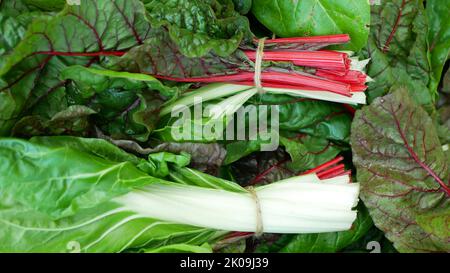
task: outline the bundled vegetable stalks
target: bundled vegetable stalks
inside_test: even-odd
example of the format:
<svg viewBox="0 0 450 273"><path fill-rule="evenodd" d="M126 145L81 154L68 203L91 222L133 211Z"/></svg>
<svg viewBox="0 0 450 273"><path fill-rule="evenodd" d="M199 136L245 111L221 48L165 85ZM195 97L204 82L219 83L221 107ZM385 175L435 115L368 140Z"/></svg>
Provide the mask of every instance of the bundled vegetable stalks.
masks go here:
<svg viewBox="0 0 450 273"><path fill-rule="evenodd" d="M30 24L14 45L4 50L0 64L0 136L23 136L67 134L81 136L92 136L95 127L99 127L108 135L115 139L129 139L145 142L156 128L159 118L158 113L164 105L162 115L172 111L166 101L174 102L189 84L176 84L172 81L161 82L155 78L192 83L193 89L199 86L203 101L230 97L218 106L231 105L236 109L259 91L290 95L350 104L365 103L364 84L367 79L362 70L365 63L351 57L349 53L319 50L331 45L338 45L349 41L349 35L343 35L258 41L250 30L248 20L235 11L230 1L205 1L169 0L149 1L127 0L95 1L81 0L78 6L67 5L58 15L42 17ZM185 92L180 99L192 100L199 93ZM212 116L219 117L224 113L219 110ZM209 86L201 86L211 82L220 82ZM102 14L99 18L91 14Z"/></svg>
<svg viewBox="0 0 450 273"><path fill-rule="evenodd" d="M348 230L357 216L353 209L358 201L359 184L349 182L349 176L339 165L332 167L339 159L321 166L307 174L256 188L245 189L232 182L217 178L185 167L189 162L189 156L165 153L151 154L148 160L138 158L103 140L66 137L50 137L46 138L34 138L29 141L14 139L0 139L0 201L0 233L3 237L0 251L17 252L110 252L133 251L149 252L176 251L207 251L230 231L251 232L310 233Z"/></svg>
<svg viewBox="0 0 450 273"><path fill-rule="evenodd" d="M160 69L154 51L161 52L161 48L138 48L131 51L121 60L122 64L136 72L146 73L162 79L180 82L201 83L222 83L208 88L210 94L201 98L208 100L234 95L238 96L243 103L255 94L268 92L278 94L283 94L349 104L365 104L366 98L364 92L367 88L366 82L370 80L363 71L369 60L360 61L356 58L351 57L352 53L327 50L318 50L331 45L345 44L350 41L350 37L346 35L325 36L272 39L268 40L260 39L249 45L241 44L240 48L227 57L220 57L212 53L202 57L188 58L178 51L164 52L168 59L175 59L176 63L171 65L172 70ZM191 63L198 63L202 69L190 69ZM186 96L192 97L198 96L197 92ZM226 104L233 102L236 98L230 98Z"/></svg>

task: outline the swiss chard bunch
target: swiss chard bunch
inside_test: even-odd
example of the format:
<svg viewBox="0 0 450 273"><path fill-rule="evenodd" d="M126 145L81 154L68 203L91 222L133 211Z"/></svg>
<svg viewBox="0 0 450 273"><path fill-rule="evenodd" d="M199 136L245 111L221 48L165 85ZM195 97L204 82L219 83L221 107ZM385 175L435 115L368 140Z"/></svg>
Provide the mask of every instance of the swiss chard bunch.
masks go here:
<svg viewBox="0 0 450 273"><path fill-rule="evenodd" d="M68 252L77 246L79 252L165 252L211 252L211 245L217 243L230 231L251 232L304 233L349 230L358 213L352 210L358 202L359 184L350 182L349 175L342 171L326 170L326 166L312 171L319 173L299 176L262 187L246 189L233 182L222 179L185 167L189 162L189 154L153 153L146 160L132 155L103 140L66 137L45 137L26 140L4 138L0 140L0 231L2 235L0 250L4 252Z"/></svg>
<svg viewBox="0 0 450 273"><path fill-rule="evenodd" d="M203 84L208 83L224 83L248 86L244 89L237 87L235 93L223 93L219 89L210 91L218 95L208 97L217 98L246 91L248 97L255 95L256 91L290 95L300 97L308 97L321 100L353 104L365 104L365 98L366 82L370 80L363 71L368 61L359 61L357 57L350 57L354 53L320 50L331 45L344 44L350 41L350 37L346 35L340 35L282 39L256 40L249 42L244 40L240 43L239 48L226 57L212 52L201 56L193 57L185 54L174 45L170 46L171 41L165 32L160 36L149 39L145 45L134 48L125 55L114 65L115 69L125 70L137 73L149 74L157 78L171 81Z"/></svg>

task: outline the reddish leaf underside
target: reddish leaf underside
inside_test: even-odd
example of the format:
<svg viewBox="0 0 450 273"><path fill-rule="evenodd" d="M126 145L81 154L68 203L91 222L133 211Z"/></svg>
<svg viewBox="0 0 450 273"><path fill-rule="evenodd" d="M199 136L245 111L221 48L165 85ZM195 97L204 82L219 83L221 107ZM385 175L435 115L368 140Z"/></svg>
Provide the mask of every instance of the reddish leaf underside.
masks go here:
<svg viewBox="0 0 450 273"><path fill-rule="evenodd" d="M448 159L444 153L432 121L425 111L413 102L406 90L400 89L394 93L378 99L371 105L357 112L352 128L352 146L354 154L354 162L357 168L358 180L362 184L361 196L372 216L376 225L383 230L398 250L408 252L427 252L450 251L450 241L435 235L443 231L427 232L417 221L417 217L431 211L450 221L448 211L450 204L449 198L450 194L448 181L449 177ZM446 233L450 235L450 231L447 226Z"/></svg>

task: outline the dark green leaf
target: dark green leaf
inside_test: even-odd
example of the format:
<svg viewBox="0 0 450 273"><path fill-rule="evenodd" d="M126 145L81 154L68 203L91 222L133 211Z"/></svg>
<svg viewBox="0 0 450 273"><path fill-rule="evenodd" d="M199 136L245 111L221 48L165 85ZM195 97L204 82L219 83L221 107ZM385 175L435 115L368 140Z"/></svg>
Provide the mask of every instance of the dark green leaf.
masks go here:
<svg viewBox="0 0 450 273"><path fill-rule="evenodd" d="M436 91L428 89L431 70L428 55L427 31L428 27L426 14L424 9L422 0L414 0L410 1L400 0L384 0L381 5L372 5L371 31L368 44L364 52L364 57L371 58L371 62L368 67L368 75L375 79L369 84L368 99L370 103L376 98L385 94L395 85L402 85L406 86L415 100L419 103L428 107L428 110L432 111Z"/></svg>
<svg viewBox="0 0 450 273"><path fill-rule="evenodd" d="M144 173L129 162L116 162L100 158L90 153L82 153L68 146L60 147L56 149L46 146L38 145L25 141L10 139L5 139L0 142L2 158L7 159L20 158L20 161L4 160L0 168L1 190L15 196L15 200L38 211L45 213L56 219L72 215L81 209L93 207L114 197L125 193L135 187L158 181L156 178L141 179Z"/></svg>
<svg viewBox="0 0 450 273"><path fill-rule="evenodd" d="M325 163L336 157L342 150L329 141L325 139L313 137L305 135L301 135L292 139L284 138L280 139L281 144L285 147L286 151L291 157L291 161L287 165L288 168L296 172L303 172Z"/></svg>
<svg viewBox="0 0 450 273"><path fill-rule="evenodd" d="M430 83L430 90L437 90L438 86L440 82L444 65L449 57L450 51L450 22L448 19L450 12L450 1L428 0L426 3L426 9L428 17L429 25L428 40L430 48L431 61L431 65L433 72L433 76Z"/></svg>
<svg viewBox="0 0 450 273"><path fill-rule="evenodd" d="M60 135L64 134L81 136L86 135L90 128L89 116L95 114L96 112L90 108L79 105L74 105L67 108L56 114L49 120L37 115L24 117L15 124L12 130L12 136L21 136L25 137L28 136L51 135Z"/></svg>
<svg viewBox="0 0 450 273"><path fill-rule="evenodd" d="M112 198L121 195L143 185L160 182L165 183L169 182L149 176L135 167L135 158L103 140L58 137L54 138L34 138L31 142L14 139L0 139L0 155L2 163L0 167L0 233L2 240L0 252L119 252L143 249L147 251L158 251L161 247L183 243L185 252L193 251L217 236L217 232L208 229L176 224L148 218L122 208Z"/></svg>
<svg viewBox="0 0 450 273"><path fill-rule="evenodd" d="M287 178L291 177L296 174L284 167L289 160L289 156L283 149L279 149L272 152L256 152L244 157L230 165L230 169L234 179L241 185L266 184L278 181Z"/></svg>
<svg viewBox="0 0 450 273"><path fill-rule="evenodd" d="M288 96L283 96L266 94L258 99L255 103L270 104L275 104L279 106L279 125L281 130L308 134L317 137L323 138L334 141L349 142L352 115L339 104L302 98L299 99Z"/></svg>
<svg viewBox="0 0 450 273"><path fill-rule="evenodd" d="M154 28L162 26L168 27L171 40L175 42L176 46L184 56L191 57L200 57L205 55L212 51L217 55L224 57L229 55L235 51L244 37L251 38L247 19L234 11L232 1L228 0L159 0L155 1L148 1L146 7L149 13L149 18Z"/></svg>
<svg viewBox="0 0 450 273"><path fill-rule="evenodd" d="M234 5L236 10L241 14L247 14L250 10L251 9L253 0L233 0Z"/></svg>

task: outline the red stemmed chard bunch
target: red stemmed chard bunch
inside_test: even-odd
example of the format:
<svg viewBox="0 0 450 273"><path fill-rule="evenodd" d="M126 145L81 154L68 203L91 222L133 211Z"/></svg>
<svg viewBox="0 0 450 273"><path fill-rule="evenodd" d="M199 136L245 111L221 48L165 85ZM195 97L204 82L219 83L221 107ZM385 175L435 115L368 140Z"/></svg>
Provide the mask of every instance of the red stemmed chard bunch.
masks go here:
<svg viewBox="0 0 450 273"><path fill-rule="evenodd" d="M360 61L357 57L352 58L352 52L345 52L322 49L328 46L348 43L351 38L347 35L331 35L326 36L287 38L265 40L262 44L259 40L255 40L253 46L242 46L235 52L231 58L242 58L242 65L236 65L236 62L231 62L223 70L207 76L193 77L178 77L164 73L152 73L155 77L166 80L204 84L216 84L204 86L192 92L188 92L179 100L162 110L162 114L168 114L174 106L182 104L192 106L196 97L201 97L205 101L227 97L227 99L221 102L211 116L218 118L224 115L232 114L250 98L258 93L271 93L288 95L348 104L364 104L366 100L364 92L367 88L366 83L371 80L363 70L369 60ZM256 61L260 57L260 64Z"/></svg>

